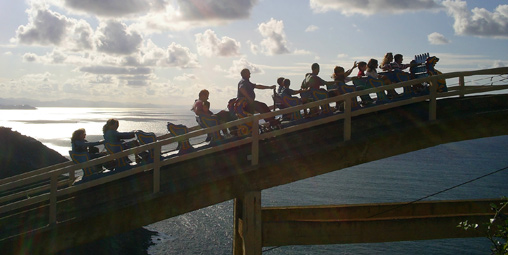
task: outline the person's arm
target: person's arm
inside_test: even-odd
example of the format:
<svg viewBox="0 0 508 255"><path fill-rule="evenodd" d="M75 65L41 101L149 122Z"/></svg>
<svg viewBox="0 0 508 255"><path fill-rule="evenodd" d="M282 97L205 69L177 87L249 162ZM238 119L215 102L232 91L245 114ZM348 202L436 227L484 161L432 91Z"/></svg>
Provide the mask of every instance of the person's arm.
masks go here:
<svg viewBox="0 0 508 255"><path fill-rule="evenodd" d="M357 66L357 62L355 60L353 67L344 73L344 76L347 77L348 77Z"/></svg>
<svg viewBox="0 0 508 255"><path fill-rule="evenodd" d="M254 84L254 87L258 89L275 89L276 87L276 85L269 86L263 85Z"/></svg>
<svg viewBox="0 0 508 255"><path fill-rule="evenodd" d="M117 135L118 139L127 139L134 138L135 136L135 132L117 132Z"/></svg>

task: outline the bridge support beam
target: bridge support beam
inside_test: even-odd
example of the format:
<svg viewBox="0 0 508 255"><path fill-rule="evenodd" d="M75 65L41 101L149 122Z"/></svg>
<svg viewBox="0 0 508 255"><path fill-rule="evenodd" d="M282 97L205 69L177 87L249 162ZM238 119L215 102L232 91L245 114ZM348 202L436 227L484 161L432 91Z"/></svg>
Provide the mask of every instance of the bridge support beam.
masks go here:
<svg viewBox="0 0 508 255"><path fill-rule="evenodd" d="M235 198L234 205L234 226L233 255L262 255L262 233L261 228L262 224L261 211L261 191L247 191L240 197Z"/></svg>
<svg viewBox="0 0 508 255"><path fill-rule="evenodd" d="M387 242L452 238L486 237L486 227L481 223L486 223L494 216L494 212L489 208L491 203L499 204L504 200L499 199L495 200L449 201L435 201L411 203L397 203L327 206L283 207L263 208L263 246L310 245ZM479 228L466 230L456 226L466 220L471 223L479 223Z"/></svg>

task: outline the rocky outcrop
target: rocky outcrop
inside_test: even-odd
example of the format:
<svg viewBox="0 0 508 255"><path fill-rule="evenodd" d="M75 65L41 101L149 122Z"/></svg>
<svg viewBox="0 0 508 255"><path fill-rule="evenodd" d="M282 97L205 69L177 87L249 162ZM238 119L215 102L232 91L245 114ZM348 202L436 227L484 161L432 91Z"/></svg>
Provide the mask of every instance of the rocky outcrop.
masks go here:
<svg viewBox="0 0 508 255"><path fill-rule="evenodd" d="M57 152L47 147L33 138L24 135L5 127L0 127L0 179L31 171L37 169L68 161L68 160ZM106 254L147 255L147 249L152 244L151 237L157 233L143 228L140 228L135 230L93 242L88 244L62 251L57 255Z"/></svg>
<svg viewBox="0 0 508 255"><path fill-rule="evenodd" d="M68 161L68 160L57 152L47 147L40 142L31 137L25 136L17 132L5 127L0 127L0 179L12 176L52 165Z"/></svg>

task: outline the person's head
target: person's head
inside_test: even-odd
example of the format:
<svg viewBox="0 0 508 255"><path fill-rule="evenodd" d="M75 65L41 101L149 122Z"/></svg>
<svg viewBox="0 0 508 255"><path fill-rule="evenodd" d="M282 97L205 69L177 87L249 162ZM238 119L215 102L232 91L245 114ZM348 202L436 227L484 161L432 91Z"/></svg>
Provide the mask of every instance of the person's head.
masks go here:
<svg viewBox="0 0 508 255"><path fill-rule="evenodd" d="M378 66L378 61L375 59L370 59L368 63L367 64L367 68L370 70L375 70Z"/></svg>
<svg viewBox="0 0 508 255"><path fill-rule="evenodd" d="M318 63L313 63L311 66L312 73L314 74L318 74L320 70L320 67Z"/></svg>
<svg viewBox="0 0 508 255"><path fill-rule="evenodd" d="M332 73L332 78L334 79L343 77L345 72L344 68L340 66L335 66L334 71L333 75Z"/></svg>
<svg viewBox="0 0 508 255"><path fill-rule="evenodd" d="M393 62L394 58L393 54L391 52L387 52L389 53L386 53L383 59L383 65L386 64Z"/></svg>
<svg viewBox="0 0 508 255"><path fill-rule="evenodd" d="M290 80L288 79L284 79L283 81L283 85L285 88L289 88L290 84Z"/></svg>
<svg viewBox="0 0 508 255"><path fill-rule="evenodd" d="M208 100L209 96L209 91L205 89L204 89L200 91L199 94L199 98L201 101L205 101Z"/></svg>
<svg viewBox="0 0 508 255"><path fill-rule="evenodd" d="M281 86L283 86L283 81L286 79L283 77L279 77L277 80L277 84Z"/></svg>
<svg viewBox="0 0 508 255"><path fill-rule="evenodd" d="M103 131L104 133L109 130L117 130L119 126L119 122L118 120L111 118L113 119L109 119L103 127Z"/></svg>
<svg viewBox="0 0 508 255"><path fill-rule="evenodd" d="M249 79L250 77L250 70L246 68L245 68L241 70L241 77L245 79Z"/></svg>
<svg viewBox="0 0 508 255"><path fill-rule="evenodd" d="M396 54L394 57L394 61L399 64L401 64L403 61L403 55L401 54Z"/></svg>
<svg viewBox="0 0 508 255"><path fill-rule="evenodd" d="M86 132L84 128L80 128L80 129L75 130L72 135L71 139L72 143L74 141L80 140L84 140L86 136Z"/></svg>
<svg viewBox="0 0 508 255"><path fill-rule="evenodd" d="M367 67L367 63L363 61L359 61L361 62L358 62L358 67L360 71L365 71Z"/></svg>

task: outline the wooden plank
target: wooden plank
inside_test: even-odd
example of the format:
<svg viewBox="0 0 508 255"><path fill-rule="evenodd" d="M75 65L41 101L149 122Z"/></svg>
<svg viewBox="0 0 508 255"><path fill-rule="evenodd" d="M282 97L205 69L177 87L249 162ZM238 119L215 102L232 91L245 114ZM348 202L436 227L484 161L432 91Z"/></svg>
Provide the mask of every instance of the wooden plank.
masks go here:
<svg viewBox="0 0 508 255"><path fill-rule="evenodd" d="M412 203L397 203L325 206L287 207L262 208L263 222L263 246L300 245L357 243L385 242L450 238L480 237L486 235L484 226L474 230L466 231L457 227L460 222L466 221L479 224L488 222L494 213L490 209L490 203L501 203L501 199L486 200L429 201Z"/></svg>

